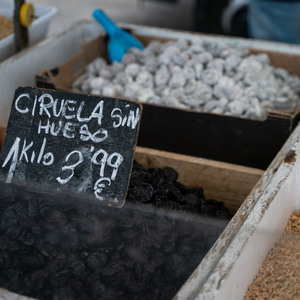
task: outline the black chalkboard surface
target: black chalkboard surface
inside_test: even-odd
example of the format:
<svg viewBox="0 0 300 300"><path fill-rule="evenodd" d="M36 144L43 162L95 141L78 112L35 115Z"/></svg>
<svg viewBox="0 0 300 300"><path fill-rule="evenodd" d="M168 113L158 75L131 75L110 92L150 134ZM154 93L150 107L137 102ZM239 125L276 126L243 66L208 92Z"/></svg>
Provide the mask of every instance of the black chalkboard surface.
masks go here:
<svg viewBox="0 0 300 300"><path fill-rule="evenodd" d="M16 89L8 124L7 131L0 158L1 174L2 180L8 183L14 182L18 184L25 185L30 182L62 190L85 194L101 204L117 207L121 207L124 203L131 171L140 122L142 109L141 105L135 102L119 99L86 95L54 90L26 87Z"/></svg>

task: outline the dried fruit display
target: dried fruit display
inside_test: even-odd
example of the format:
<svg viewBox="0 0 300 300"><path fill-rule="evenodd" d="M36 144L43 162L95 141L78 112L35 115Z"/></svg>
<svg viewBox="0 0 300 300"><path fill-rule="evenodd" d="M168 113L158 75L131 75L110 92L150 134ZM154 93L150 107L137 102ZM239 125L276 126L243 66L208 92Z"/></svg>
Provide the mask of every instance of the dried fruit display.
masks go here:
<svg viewBox="0 0 300 300"><path fill-rule="evenodd" d="M216 240L229 221L229 215L221 203L204 198L202 189L191 189L177 182L177 173L171 168L144 170L139 164L135 163L128 192L127 201L122 209L107 207L93 204L66 194L54 194L47 191L39 192L28 187L24 188L6 184L0 184L0 286L14 292L40 299L172 299L176 292L195 269Z"/></svg>
<svg viewBox="0 0 300 300"><path fill-rule="evenodd" d="M8 19L3 16L0 16L0 40L10 35L14 32L14 29L12 20Z"/></svg>
<svg viewBox="0 0 300 300"><path fill-rule="evenodd" d="M280 239L270 251L260 268L251 285L250 284L244 298L245 300L258 299L300 299L300 260L299 262L300 254L300 211L295 211L290 217L284 233Z"/></svg>
<svg viewBox="0 0 300 300"><path fill-rule="evenodd" d="M248 50L237 45L231 46L217 42L208 42L198 37L190 41L184 40L171 41L164 43L152 40L144 50L132 49L123 58L122 63L115 62L109 65L103 58L98 58L88 65L85 73L74 82L72 88L88 93L116 97L124 97L146 103L150 103L214 113L257 119L264 119L269 109L293 109L300 104L300 77L289 74L285 69L272 67L267 54L250 54Z"/></svg>

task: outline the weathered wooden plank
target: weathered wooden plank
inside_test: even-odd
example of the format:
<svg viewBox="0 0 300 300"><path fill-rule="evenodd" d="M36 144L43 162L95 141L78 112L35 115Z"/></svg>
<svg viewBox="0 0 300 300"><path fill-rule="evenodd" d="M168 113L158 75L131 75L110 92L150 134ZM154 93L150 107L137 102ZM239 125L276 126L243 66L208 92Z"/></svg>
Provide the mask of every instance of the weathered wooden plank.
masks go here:
<svg viewBox="0 0 300 300"><path fill-rule="evenodd" d="M134 158L146 168L155 167L166 167L166 166L174 168L179 174L178 180L182 183L190 187L197 187L201 186L204 190L206 198L210 198L224 202L224 205L229 209L232 214L236 212L253 188L263 174L262 170L211 160L173 153L146 148L141 147L137 147Z"/></svg>
<svg viewBox="0 0 300 300"><path fill-rule="evenodd" d="M266 255L282 233L293 209L299 209L300 205L299 196L299 171L300 135L300 126L298 126L255 187L230 222L218 240L192 275L182 287L175 298L179 300L184 299L242 299L247 287L252 281Z"/></svg>
<svg viewBox="0 0 300 300"><path fill-rule="evenodd" d="M1 151L4 140L6 133L6 128L7 124L3 122L0 122L0 151Z"/></svg>
<svg viewBox="0 0 300 300"><path fill-rule="evenodd" d="M136 147L135 159L146 168L155 167L173 167L179 174L179 181L190 187L203 187L206 197L224 202L224 205L229 209L231 214L235 213L263 174L263 170L226 163L217 161L200 158L141 147ZM0 123L0 150L4 139L6 130L6 123Z"/></svg>

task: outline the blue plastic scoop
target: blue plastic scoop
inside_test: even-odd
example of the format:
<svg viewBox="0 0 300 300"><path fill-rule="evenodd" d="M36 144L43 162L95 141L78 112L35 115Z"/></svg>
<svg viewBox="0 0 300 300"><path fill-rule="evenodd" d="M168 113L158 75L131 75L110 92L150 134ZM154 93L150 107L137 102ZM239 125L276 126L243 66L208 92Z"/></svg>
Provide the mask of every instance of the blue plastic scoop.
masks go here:
<svg viewBox="0 0 300 300"><path fill-rule="evenodd" d="M108 55L111 62L116 61L121 62L122 58L129 48L137 48L142 49L145 47L137 39L127 32L116 26L113 22L102 10L96 9L93 13L93 17L97 20L107 33L109 38L108 43Z"/></svg>

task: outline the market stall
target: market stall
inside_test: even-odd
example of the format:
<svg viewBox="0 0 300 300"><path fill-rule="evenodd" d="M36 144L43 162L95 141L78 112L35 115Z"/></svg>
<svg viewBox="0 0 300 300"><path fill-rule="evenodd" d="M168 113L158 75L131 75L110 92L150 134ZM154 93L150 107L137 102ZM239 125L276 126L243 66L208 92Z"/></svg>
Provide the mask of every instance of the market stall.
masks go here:
<svg viewBox="0 0 300 300"><path fill-rule="evenodd" d="M132 298L161 299L240 299L257 291L258 283L250 286L268 252L280 238L293 211L297 209L300 100L299 79L300 46L207 35L126 24L121 24L122 29L136 37L145 48L127 53L121 63L110 63L107 51L108 36L94 20L79 22L57 35L53 35L3 60L0 64L0 143L1 149L0 215L0 296L5 299L51 298L97 299Z"/></svg>

